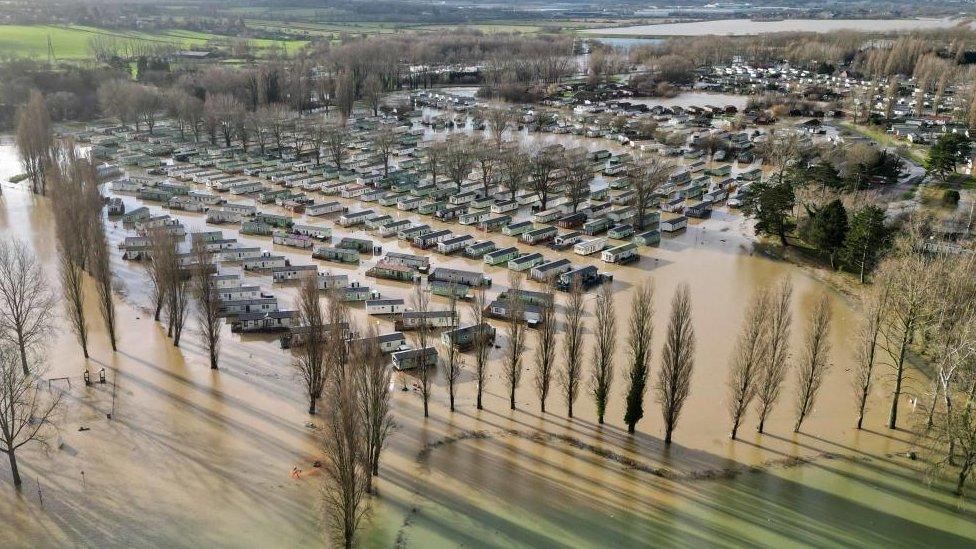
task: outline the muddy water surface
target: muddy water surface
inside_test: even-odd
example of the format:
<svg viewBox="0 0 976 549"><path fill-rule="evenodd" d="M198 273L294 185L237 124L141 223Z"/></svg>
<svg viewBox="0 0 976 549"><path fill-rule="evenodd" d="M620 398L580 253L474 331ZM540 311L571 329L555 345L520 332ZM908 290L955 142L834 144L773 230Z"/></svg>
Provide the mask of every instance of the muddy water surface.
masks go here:
<svg viewBox="0 0 976 549"><path fill-rule="evenodd" d="M733 212L717 211L713 217L645 252L639 263L613 269L617 311L627 315L635 287L647 279L655 284L654 378L671 295L680 282L691 284L698 345L692 390L671 448L663 448L660 412L650 391L637 436L628 436L622 426L625 357L621 332L614 396L604 426L597 426L589 392L581 392L575 420L565 419L565 405L557 387L543 417L532 387L534 334L530 334L522 384L517 393L518 411L509 411L498 349L494 350L485 411L475 410L473 374L464 374L456 413L448 411L445 381L438 379L430 418L424 420L419 396L410 390L394 392L397 427L382 461L380 492L362 539L369 546L557 546L718 545L971 545L976 536L971 504L924 486L915 463L894 455L908 448L909 434L883 428L888 389L883 381L872 396L867 430L855 433L849 375L855 314L845 300L794 267L766 258L754 250L748 224ZM89 303L93 358L86 362L66 329L48 346L49 378L53 389L66 391L60 444L24 450L22 459L27 481L21 495L0 489L0 519L16 527L0 530L0 545L29 546L75 543L103 546L317 546L323 544L314 461L317 457L299 385L285 355L269 337L225 335L220 372L211 372L192 320L180 349L175 349L147 311L145 278L138 265L122 261L112 248L119 283L120 353L110 353L94 303ZM757 435L750 415L739 443L728 442L725 394L728 354L751 291L786 278L793 282L796 344L813 303L826 291L833 307L832 368L813 413L800 435L792 435L793 376L764 436ZM49 203L5 182L0 205L0 234L30 240L53 275L53 231ZM370 284L388 297L407 297L410 286L367 279L363 273L376 259L366 258L360 267L321 266ZM272 246L269 239L238 236L239 240L289 255L293 263L313 263L307 252ZM247 275L247 280L274 291L287 309L295 288L272 286L270 277ZM11 146L0 146L0 180L19 171ZM435 265L480 269L479 262L431 254ZM105 368L109 383L85 389L80 374ZM492 298L507 286L505 269L490 268ZM358 325L376 321L382 330L392 330L392 322L367 317L360 307L353 311ZM201 215L175 213L191 230L207 227ZM412 251L392 239L379 239L386 250ZM112 244L131 233L110 223ZM488 237L503 246L516 241L495 233ZM365 232L335 228L335 238ZM446 223L452 230L484 236L469 228ZM305 471L301 481L288 476L296 465ZM0 483L9 483L8 471L0 466ZM922 391L922 381L913 379L912 391ZM567 255L577 263L600 262ZM140 203L127 195L128 209Z"/></svg>

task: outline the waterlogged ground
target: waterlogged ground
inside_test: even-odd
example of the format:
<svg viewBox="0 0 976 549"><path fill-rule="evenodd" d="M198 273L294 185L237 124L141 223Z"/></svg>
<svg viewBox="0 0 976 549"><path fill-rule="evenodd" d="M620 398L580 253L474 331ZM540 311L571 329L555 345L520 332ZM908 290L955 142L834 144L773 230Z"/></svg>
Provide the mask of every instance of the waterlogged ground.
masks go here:
<svg viewBox="0 0 976 549"><path fill-rule="evenodd" d="M657 366L670 295L680 281L691 284L698 349L692 392L670 449L663 448L660 414L651 392L636 436L623 430L623 328L614 395L605 426L597 426L589 393L581 392L575 420L566 420L564 400L556 389L546 415L540 415L532 384L534 335L530 335L522 384L517 395L519 411L510 412L500 366L501 349L494 350L485 411L475 410L473 374L464 373L456 412L450 413L443 380L438 379L429 419L422 418L422 405L408 377L395 379L394 408L398 426L383 457L379 493L361 539L369 547L713 545L718 546L973 546L976 536L972 502L926 486L918 464L899 455L910 447L910 434L885 429L888 371L871 399L866 431L855 432L849 377L850 340L856 318L848 302L800 270L754 252L748 226L735 214L718 210L712 218L646 252L639 264L613 269L618 311L626 315L636 284L649 277L656 285L653 373ZM180 349L175 349L147 312L144 273L112 253L119 281L120 353L110 351L93 303L89 303L93 358L86 362L65 330L48 345L50 390L65 392L60 434L47 449L32 447L21 452L26 484L18 495L9 486L9 471L0 465L0 521L0 547L54 546L287 547L325 545L314 462L318 457L300 386L284 354L270 337L225 335L219 373L212 373L191 320ZM756 435L751 415L737 444L729 442L725 397L726 360L751 290L786 277L794 283L797 344L805 315L824 291L830 296L835 322L831 333L832 369L815 409L800 435L792 435L792 377L764 436ZM0 199L0 238L27 238L54 276L52 220L48 201L4 182ZM389 297L406 297L409 285L377 282L361 275L373 260L357 268L321 265L371 284ZM307 252L272 246L267 238L238 238L290 256L293 263L312 263ZM276 293L286 309L295 288L271 286L270 277L250 275L246 279ZM0 144L0 180L19 171L11 146ZM108 384L85 388L80 377L85 369L106 371ZM434 265L480 268L477 262L433 254ZM505 269L490 268L492 298L506 286ZM206 227L201 215L180 215L190 229ZM909 393L921 395L926 384L917 374L909 382ZM111 223L112 243L130 233ZM385 250L403 250L395 240L383 239ZM306 471L299 481L288 476L296 465ZM370 322L359 308L353 312L359 325ZM381 330L392 330L391 322L378 320ZM908 417L912 405L907 397L902 407ZM499 245L511 240L493 233ZM338 237L363 231L335 231ZM125 196L129 209L139 201Z"/></svg>

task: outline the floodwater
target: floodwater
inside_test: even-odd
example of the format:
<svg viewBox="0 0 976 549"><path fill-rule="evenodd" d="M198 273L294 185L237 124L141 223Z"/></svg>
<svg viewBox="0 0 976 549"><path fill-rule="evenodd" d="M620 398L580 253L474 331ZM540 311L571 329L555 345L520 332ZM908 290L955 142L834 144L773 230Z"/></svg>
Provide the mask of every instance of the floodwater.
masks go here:
<svg viewBox="0 0 976 549"><path fill-rule="evenodd" d="M587 29L580 32L605 36L633 35L656 36L696 36L719 35L723 36L764 34L782 32L816 32L823 33L841 30L853 30L867 32L898 32L944 28L948 28L960 24L959 20L947 19L917 18L919 19L789 19L777 21L756 21L749 19L724 19L698 22L674 23Z"/></svg>
<svg viewBox="0 0 976 549"><path fill-rule="evenodd" d="M650 390L636 436L628 436L622 426L625 354L620 337L613 395L605 426L598 426L587 388L580 392L576 418L568 421L558 387L542 416L532 385L535 337L531 330L516 411L510 411L500 363L502 348L493 350L484 411L475 410L473 373L464 372L456 412L448 411L445 381L437 379L429 420L423 418L419 394L398 389L412 380L399 378L393 398L397 427L382 458L379 492L363 536L364 545L378 547L543 546L547 547L797 545L971 546L976 540L972 501L952 498L945 489L923 485L917 464L895 454L909 448L909 433L884 429L887 376L872 395L866 431L856 432L849 386L850 340L856 318L848 302L800 269L768 258L755 251L748 222L720 208L713 217L643 253L640 263L616 268L566 254L578 263L594 262L612 273L621 331L637 284L649 279L656 286L652 378L657 374L670 297L678 283L690 283L698 344L692 389L671 448L663 448L659 408ZM19 496L10 489L8 469L0 465L0 520L13 527L0 529L0 546L92 545L97 546L321 546L324 541L314 462L317 456L300 386L284 354L270 338L224 335L220 372L212 373L191 319L181 348L175 350L146 312L145 283L138 265L122 261L113 246L113 262L122 288L119 300L120 352L110 352L93 302L89 304L93 359L85 362L67 331L52 339L48 352L50 371L52 390L66 391L60 444L20 452L26 485ZM735 443L729 441L724 389L728 359L742 311L754 289L786 278L794 283L795 343L799 344L806 314L826 291L836 320L831 331L832 367L815 408L801 434L792 435L793 376L764 436L756 435L751 414ZM5 182L0 203L0 235L31 241L53 277L53 232L49 203ZM388 297L407 297L410 285L367 279L362 273L376 260L367 258L359 268L320 264L368 283ZM267 238L239 236L225 225L224 233L284 254L295 263L312 263L308 252L273 246ZM19 171L11 145L0 143L0 180ZM286 309L294 287L272 288L270 277L249 274L246 279L276 293ZM481 269L481 262L432 254L434 265ZM106 368L108 384L85 388L81 372ZM491 299L506 287L506 269L490 267ZM389 332L392 322L367 318L360 305L352 310L359 327L373 321ZM206 227L203 216L178 213L189 230ZM394 239L380 239L385 251L406 250ZM128 232L110 224L113 245ZM516 240L494 233L488 237L505 246ZM301 481L288 477L295 465L306 471ZM925 383L913 378L908 392L919 393ZM335 238L364 231L335 228ZM388 209L396 218L420 216ZM127 195L128 210L140 201ZM475 231L449 223L455 232ZM608 145L588 139L591 149Z"/></svg>
<svg viewBox="0 0 976 549"><path fill-rule="evenodd" d="M738 110L743 110L747 104L749 99L748 95L699 92L694 91L690 92L683 92L673 97L661 98L628 98L627 102L638 104L644 104L652 106L659 105L670 107L675 106L685 107L696 106L711 105L724 107L730 105L735 106Z"/></svg>

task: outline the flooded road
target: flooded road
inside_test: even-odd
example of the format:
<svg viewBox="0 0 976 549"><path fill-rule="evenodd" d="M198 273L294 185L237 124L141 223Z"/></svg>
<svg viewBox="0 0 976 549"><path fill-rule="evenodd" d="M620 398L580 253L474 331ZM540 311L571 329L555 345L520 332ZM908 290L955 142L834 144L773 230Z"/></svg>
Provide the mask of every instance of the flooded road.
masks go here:
<svg viewBox="0 0 976 549"><path fill-rule="evenodd" d="M397 427L381 460L380 492L362 540L369 547L543 546L592 547L658 545L800 545L971 546L976 539L972 502L923 485L917 463L893 454L908 449L910 434L882 428L888 399L887 372L871 398L866 430L856 433L850 385L850 340L857 319L848 302L799 268L764 257L754 250L749 223L720 207L712 217L642 253L640 263L615 267L569 255L575 263L592 263L614 273L615 304L623 327L637 283L650 278L655 286L654 377L660 366L660 350L672 292L680 282L690 283L698 349L691 393L670 449L663 448L661 414L650 390L636 436L627 436L622 420L626 355L620 338L608 425L598 427L588 390L581 391L574 420L568 420L557 389L543 417L532 387L535 334L530 331L523 382L517 393L518 411L509 411L499 349L494 349L484 411L475 410L473 372L464 372L456 412L449 412L444 379L436 380L430 419L424 420L419 394L397 390L393 396ZM66 329L50 342L48 379L68 376L50 389L67 392L60 447L24 449L25 490L18 496L9 487L9 472L0 465L0 520L14 527L0 530L3 547L80 544L106 547L138 545L268 547L322 546L323 540L314 461L317 457L299 383L286 356L268 336L244 338L225 332L220 372L212 373L192 319L177 350L147 312L145 277L137 263L121 261L115 244L131 232L110 223L114 267L121 285L119 353L111 353L93 302L89 304L93 358L86 363ZM751 291L785 278L794 283L794 344L798 347L809 309L827 291L833 312L831 369L816 407L800 435L792 434L793 375L763 437L757 434L751 410L738 443L729 442L725 382L730 351ZM20 169L8 140L0 143L0 235L31 241L54 279L54 236L49 202L5 181ZM227 236L286 255L294 264L315 263L307 252L272 245L269 238L241 236L231 226L207 226L203 215L172 212L146 202L154 214L171 213L192 230L221 228ZM366 258L358 268L320 263L320 269L344 272L391 297L407 297L411 286L364 277L377 258ZM370 208L485 238L473 229L434 222L420 215L346 201L355 209ZM274 292L287 309L295 287L272 285L270 277L248 274L246 279ZM480 269L483 263L431 253L433 265ZM506 269L489 266L491 299L506 288ZM81 373L106 369L108 384L84 388ZM360 304L352 310L356 323L378 322L382 331L392 331L392 322L366 316ZM392 239L379 239L385 251L417 252ZM335 227L333 239L366 231ZM502 246L516 241L493 232L488 238ZM300 481L288 477L295 465L307 472ZM123 196L128 210L141 203L133 196ZM922 391L923 382L916 378L909 393ZM564 362L560 337L557 361ZM471 318L462 304L463 323ZM587 326L588 357L592 326Z"/></svg>

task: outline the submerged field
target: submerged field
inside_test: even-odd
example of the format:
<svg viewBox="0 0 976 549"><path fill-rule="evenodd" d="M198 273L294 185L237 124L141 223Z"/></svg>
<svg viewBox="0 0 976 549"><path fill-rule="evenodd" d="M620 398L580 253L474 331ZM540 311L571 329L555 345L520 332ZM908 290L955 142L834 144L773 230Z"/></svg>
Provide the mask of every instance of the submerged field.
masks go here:
<svg viewBox="0 0 976 549"><path fill-rule="evenodd" d="M378 498L363 534L364 546L446 547L469 546L621 547L630 546L972 546L976 540L973 502L925 485L919 464L900 455L911 446L911 434L882 428L889 395L886 376L872 394L866 431L856 432L849 386L850 338L857 318L848 301L799 269L756 253L747 221L721 209L711 218L645 251L639 264L612 268L617 309L622 323L637 284L650 277L656 286L653 373L657 372L671 292L681 281L691 284L698 349L691 393L671 448L663 448L660 414L651 391L636 436L627 435L621 423L624 381L622 337L608 425L598 427L589 394L581 392L576 418L568 421L559 391L551 397L549 414L540 414L532 386L535 337L530 335L517 411L509 411L500 362L502 349L494 349L485 410L475 410L473 372L464 373L456 413L448 411L445 381L437 379L429 420L422 417L422 404L409 375L393 378L396 428L382 459ZM67 392L60 445L23 451L24 491L18 496L9 487L9 471L0 464L0 520L14 527L0 530L0 546L88 545L103 546L319 546L323 543L313 431L319 420L306 414L299 382L273 337L224 335L221 371L212 373L191 320L181 349L175 349L148 313L143 271L134 263L122 261L113 246L113 264L119 280L120 352L112 354L92 303L93 358L86 363L66 330L50 343L48 378L68 376L51 388ZM793 376L764 436L756 434L750 416L737 443L730 442L724 400L728 358L745 304L753 289L787 278L794 282L795 341L799 343L809 309L827 292L836 321L830 334L832 366L817 406L801 434L791 433ZM53 273L54 236L49 201L5 183L0 201L0 235L28 240ZM320 269L346 273L392 297L407 297L411 285L365 278L370 259L357 268L321 263ZM268 238L243 236L224 225L225 235L286 255L294 264L313 263L306 252L272 245ZM268 276L248 274L246 280L275 292L286 309L295 287L272 285ZM0 182L20 170L8 140L0 146ZM434 266L482 269L476 260L432 255ZM80 382L82 371L105 368L109 383L87 388ZM378 321L382 332L393 329L390 321L366 316L360 305L352 311L357 325ZM491 267L492 298L507 286L504 268ZM178 214L189 230L208 229L201 214ZM108 231L113 244L132 233L113 222ZM393 239L380 239L385 251L412 251ZM913 376L910 393L924 391L924 378ZM295 465L307 472L299 481L288 476ZM492 233L491 239L506 245L515 240ZM338 237L364 232L335 228ZM125 195L128 210L142 203ZM149 204L154 214L165 212L158 204Z"/></svg>
<svg viewBox="0 0 976 549"><path fill-rule="evenodd" d="M82 59L92 56L88 45L93 37L106 37L124 41L128 40L171 45L178 48L189 49L209 46L228 47L237 38L213 34L176 29L147 32L109 29L79 26L13 25L0 25L0 57L13 56L40 58L48 58L48 39L53 47L55 59L62 60ZM300 40L291 40L281 41L261 39L252 39L247 41L259 51L269 48L273 45L284 48L288 51L295 51L307 42Z"/></svg>

